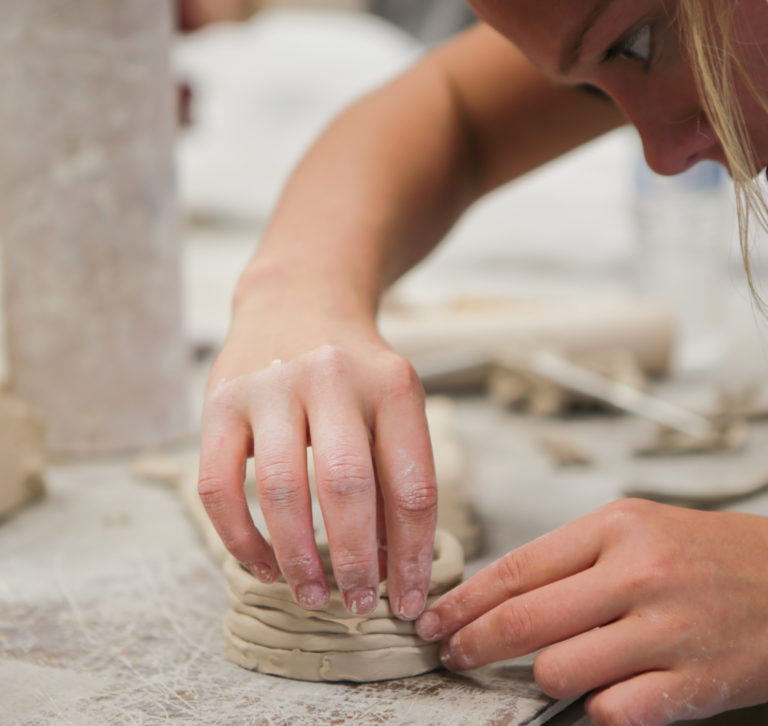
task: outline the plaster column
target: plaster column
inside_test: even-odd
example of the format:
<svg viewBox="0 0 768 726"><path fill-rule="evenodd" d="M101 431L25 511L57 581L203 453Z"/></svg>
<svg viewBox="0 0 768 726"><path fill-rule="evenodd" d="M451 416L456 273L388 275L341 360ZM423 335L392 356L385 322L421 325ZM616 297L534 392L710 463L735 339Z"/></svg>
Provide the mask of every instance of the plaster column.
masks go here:
<svg viewBox="0 0 768 726"><path fill-rule="evenodd" d="M0 236L10 384L13 391L40 410L46 420L49 448L67 453L89 453L156 445L183 435L187 426L184 377L185 353L181 321L179 257L173 180L174 96L168 58L172 27L171 0L0 0Z"/></svg>

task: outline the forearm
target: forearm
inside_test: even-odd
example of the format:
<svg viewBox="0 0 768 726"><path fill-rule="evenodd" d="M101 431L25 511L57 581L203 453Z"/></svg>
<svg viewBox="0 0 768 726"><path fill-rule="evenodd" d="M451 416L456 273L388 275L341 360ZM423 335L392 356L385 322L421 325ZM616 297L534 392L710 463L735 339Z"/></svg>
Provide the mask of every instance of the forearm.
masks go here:
<svg viewBox="0 0 768 726"><path fill-rule="evenodd" d="M295 285L311 296L306 309L328 306L341 314L354 310L373 317L380 292L431 249L474 197L471 154L447 82L439 66L427 60L395 81L362 99L338 117L318 140L292 175L263 237L259 251L240 282L238 298L248 298L255 282L265 284L263 269L281 278L281 285ZM322 290L322 300L315 297Z"/></svg>

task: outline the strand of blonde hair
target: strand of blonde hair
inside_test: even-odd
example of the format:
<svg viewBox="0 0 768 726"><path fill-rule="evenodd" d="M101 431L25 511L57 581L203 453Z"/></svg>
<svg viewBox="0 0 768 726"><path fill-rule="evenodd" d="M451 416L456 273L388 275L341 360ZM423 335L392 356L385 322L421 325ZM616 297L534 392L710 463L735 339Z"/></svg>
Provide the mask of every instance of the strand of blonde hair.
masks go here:
<svg viewBox="0 0 768 726"><path fill-rule="evenodd" d="M768 100L756 86L745 66L734 36L734 3L721 0L679 0L678 10L684 44L688 51L704 110L721 143L734 184L740 245L749 287L755 301L763 313L768 313L768 305L757 289L751 267L751 221L755 220L768 231L768 201L754 178L759 170L757 156L750 139L743 111L735 90L737 79L742 82L768 115Z"/></svg>

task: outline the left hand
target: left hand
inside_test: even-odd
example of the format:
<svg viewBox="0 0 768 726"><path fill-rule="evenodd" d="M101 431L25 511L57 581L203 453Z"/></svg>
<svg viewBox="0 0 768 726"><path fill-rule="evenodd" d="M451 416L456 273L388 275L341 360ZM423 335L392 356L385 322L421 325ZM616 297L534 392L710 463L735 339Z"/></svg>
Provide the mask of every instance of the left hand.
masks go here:
<svg viewBox="0 0 768 726"><path fill-rule="evenodd" d="M597 725L636 724L659 726L683 719L699 718L768 701L768 519L758 516L694 511L638 500L622 500L603 507L500 558L432 605L417 621L417 632L428 641L446 638L441 655L446 668L463 670L547 648L537 656L533 672L540 687L554 698L571 698L596 689L585 702L588 715Z"/></svg>

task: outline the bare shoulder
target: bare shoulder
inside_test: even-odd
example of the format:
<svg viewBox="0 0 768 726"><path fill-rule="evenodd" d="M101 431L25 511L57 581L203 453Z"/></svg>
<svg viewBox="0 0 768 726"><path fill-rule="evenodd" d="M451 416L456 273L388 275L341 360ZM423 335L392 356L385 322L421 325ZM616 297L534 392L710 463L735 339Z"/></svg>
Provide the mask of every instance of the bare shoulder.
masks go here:
<svg viewBox="0 0 768 726"><path fill-rule="evenodd" d="M427 56L424 62L438 68L450 85L456 102L483 162L483 189L487 191L540 165L624 123L625 119L612 102L580 89L557 84L534 66L512 43L488 25L480 23L441 46Z"/></svg>

